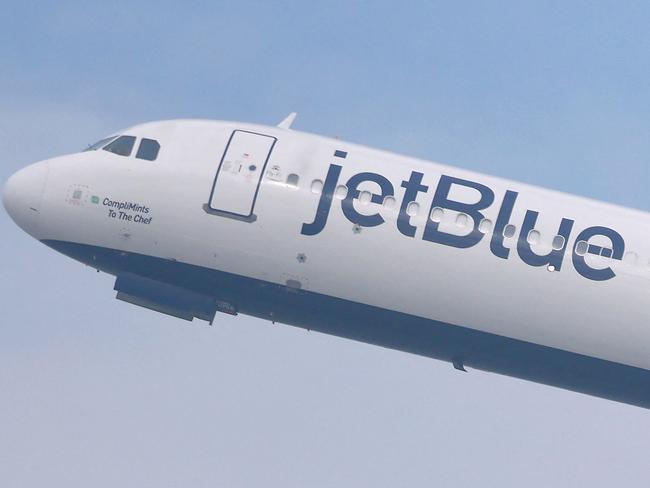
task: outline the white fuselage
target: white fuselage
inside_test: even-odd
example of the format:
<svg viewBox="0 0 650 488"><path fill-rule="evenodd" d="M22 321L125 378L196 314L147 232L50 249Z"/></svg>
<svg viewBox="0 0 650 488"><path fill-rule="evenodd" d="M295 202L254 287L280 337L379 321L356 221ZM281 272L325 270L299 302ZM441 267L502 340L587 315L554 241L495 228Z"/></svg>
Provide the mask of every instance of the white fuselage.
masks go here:
<svg viewBox="0 0 650 488"><path fill-rule="evenodd" d="M17 174L8 182L4 202L15 221L38 240L81 244L174 261L293 289L482 332L650 371L650 263L650 214L331 139L280 128L237 123L202 121L170 121L137 126L122 133L141 138L159 141L160 151L154 162L99 149L44 161ZM33 187L33 197L17 196L21 185Z"/></svg>

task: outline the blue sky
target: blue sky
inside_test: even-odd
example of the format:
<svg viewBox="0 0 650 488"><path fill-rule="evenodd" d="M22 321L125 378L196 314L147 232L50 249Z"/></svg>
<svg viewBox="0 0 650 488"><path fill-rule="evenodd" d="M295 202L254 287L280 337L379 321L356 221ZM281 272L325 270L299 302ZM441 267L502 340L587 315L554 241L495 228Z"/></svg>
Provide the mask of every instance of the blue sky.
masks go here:
<svg viewBox="0 0 650 488"><path fill-rule="evenodd" d="M30 162L79 149L115 130L148 120L193 117L277 123L290 111L299 111L296 128L639 208L649 210L650 146L650 6L645 2L323 2L161 2L0 2L0 181ZM214 328L175 320L114 301L111 278L58 255L26 236L0 211L0 248L4 279L0 281L0 481L8 487L219 486L482 486L647 486L650 419L647 411L477 371L457 373L448 364L242 317L221 317Z"/></svg>

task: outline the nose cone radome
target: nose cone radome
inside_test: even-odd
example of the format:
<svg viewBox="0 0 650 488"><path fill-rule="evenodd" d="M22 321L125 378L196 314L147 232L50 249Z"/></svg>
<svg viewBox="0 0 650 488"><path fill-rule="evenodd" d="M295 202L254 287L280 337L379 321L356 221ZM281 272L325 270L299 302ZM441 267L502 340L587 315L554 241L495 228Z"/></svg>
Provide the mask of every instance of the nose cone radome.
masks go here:
<svg viewBox="0 0 650 488"><path fill-rule="evenodd" d="M8 179L4 187L2 198L3 204L7 212L17 225L30 235L37 237L37 229L40 212L49 169L48 162L40 162L19 170Z"/></svg>

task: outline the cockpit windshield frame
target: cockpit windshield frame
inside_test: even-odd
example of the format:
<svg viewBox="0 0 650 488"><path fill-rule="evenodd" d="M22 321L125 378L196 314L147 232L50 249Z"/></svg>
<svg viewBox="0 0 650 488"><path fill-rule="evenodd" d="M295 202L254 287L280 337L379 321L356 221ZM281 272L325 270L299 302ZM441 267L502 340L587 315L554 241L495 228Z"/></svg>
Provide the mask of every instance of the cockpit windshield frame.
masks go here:
<svg viewBox="0 0 650 488"><path fill-rule="evenodd" d="M111 142L119 137L118 135L114 135L109 137L104 138L97 142L93 144L88 146L87 148L82 151L84 152L91 151L95 151L102 148L107 145Z"/></svg>
<svg viewBox="0 0 650 488"><path fill-rule="evenodd" d="M117 138L107 145L103 147L103 150L118 155L127 157L131 155L137 138L134 136L126 135L122 135Z"/></svg>
<svg viewBox="0 0 650 488"><path fill-rule="evenodd" d="M134 158L154 162L158 157L161 146L158 140L149 138L122 134L117 134L103 139L87 147L83 152L92 151L103 150L119 156L128 157L132 156L137 144L138 142L137 151Z"/></svg>

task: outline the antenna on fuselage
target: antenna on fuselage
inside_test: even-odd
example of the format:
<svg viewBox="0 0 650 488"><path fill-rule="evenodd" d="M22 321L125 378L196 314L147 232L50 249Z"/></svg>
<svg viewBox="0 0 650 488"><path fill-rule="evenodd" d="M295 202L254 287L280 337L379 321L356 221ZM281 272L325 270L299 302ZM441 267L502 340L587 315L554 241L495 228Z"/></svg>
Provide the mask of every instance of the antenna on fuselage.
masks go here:
<svg viewBox="0 0 650 488"><path fill-rule="evenodd" d="M290 129L293 123L297 116L297 112L292 112L283 120L279 123L277 127L284 129Z"/></svg>

